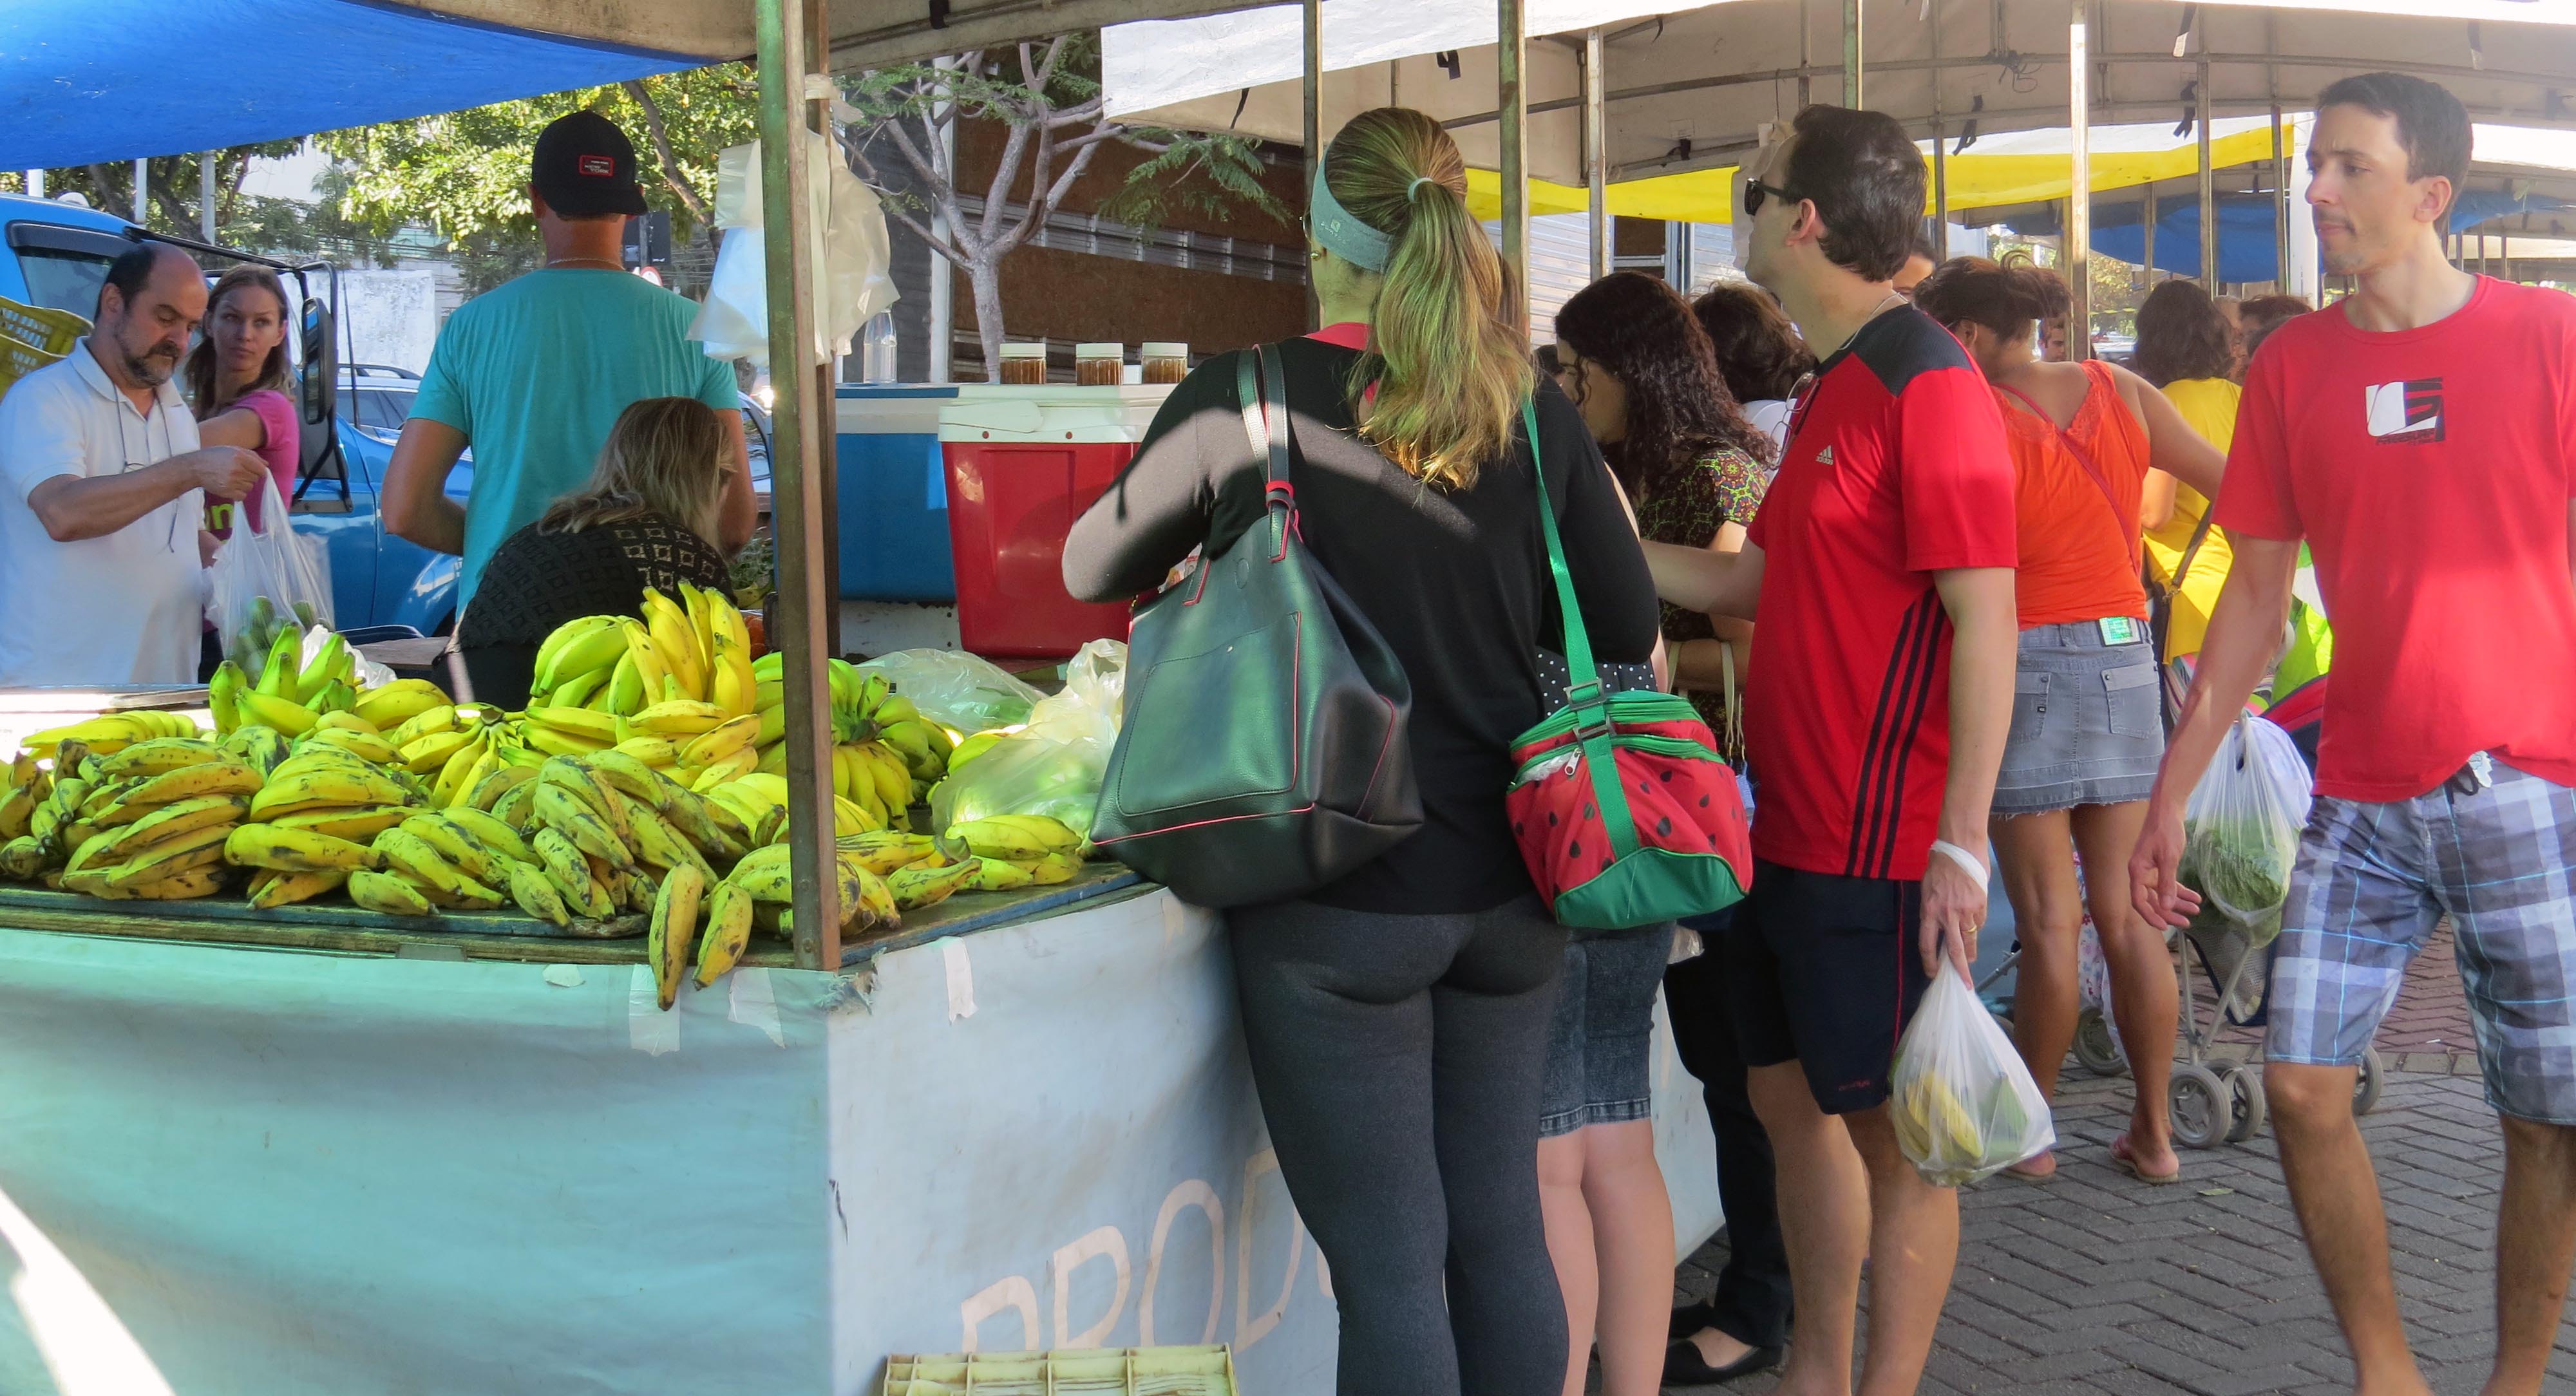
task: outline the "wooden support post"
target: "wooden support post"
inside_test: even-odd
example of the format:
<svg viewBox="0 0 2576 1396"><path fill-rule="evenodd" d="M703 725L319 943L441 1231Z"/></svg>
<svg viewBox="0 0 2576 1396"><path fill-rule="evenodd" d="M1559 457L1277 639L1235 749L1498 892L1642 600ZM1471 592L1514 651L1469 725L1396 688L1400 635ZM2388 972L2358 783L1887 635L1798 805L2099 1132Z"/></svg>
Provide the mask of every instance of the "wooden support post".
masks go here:
<svg viewBox="0 0 2576 1396"><path fill-rule="evenodd" d="M2079 362L2091 358L2089 243L2091 236L2089 124L2089 67L2088 0L2072 0L2069 33L2069 101L2071 181L2062 228L2062 260L2069 293L2067 353L2070 361Z"/></svg>
<svg viewBox="0 0 2576 1396"><path fill-rule="evenodd" d="M1596 281L1606 276L1610 270L1609 215L1606 206L1606 80L1603 30L1595 28L1586 32L1583 50L1583 145L1587 192L1590 274Z"/></svg>
<svg viewBox="0 0 2576 1396"><path fill-rule="evenodd" d="M1498 109L1500 120L1501 249L1509 283L1507 293L1512 299L1514 320L1525 336L1529 321L1529 208L1527 159L1526 25L1523 0L1497 0Z"/></svg>

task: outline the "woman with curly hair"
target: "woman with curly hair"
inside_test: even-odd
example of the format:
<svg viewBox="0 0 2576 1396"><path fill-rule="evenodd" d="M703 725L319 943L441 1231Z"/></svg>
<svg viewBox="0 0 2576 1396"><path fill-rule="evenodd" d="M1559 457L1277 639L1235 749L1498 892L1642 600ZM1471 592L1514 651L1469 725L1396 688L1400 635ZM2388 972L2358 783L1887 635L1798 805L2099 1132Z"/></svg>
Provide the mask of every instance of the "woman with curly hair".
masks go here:
<svg viewBox="0 0 2576 1396"><path fill-rule="evenodd" d="M2241 364L2235 331L2211 296L2194 281L2160 283L2147 297L2138 314L2133 369L2174 405L2186 423L2223 455L2230 449L2241 391L2234 374ZM2160 470L2149 472L2140 503L2147 565L2165 610L2162 659L2197 654L2233 559L2226 533L2207 522L2212 503L2204 494Z"/></svg>
<svg viewBox="0 0 2576 1396"><path fill-rule="evenodd" d="M1792 397L1800 380L1817 368L1817 362L1783 309L1768 292L1748 282L1723 282L1714 285L1692 303L1693 314L1712 343L1719 370L1747 421L1785 447Z"/></svg>
<svg viewBox="0 0 2576 1396"><path fill-rule="evenodd" d="M1778 1296L1777 1316L1747 1319L1742 1336L1725 1336L1717 1320L1674 1316L1669 1299L1674 1259L1669 1201L1654 1155L1647 1072L1652 1005L1669 957L1671 930L1661 925L1576 939L1569 945L1551 1045L1539 1153L1542 1204L1572 1337L1566 1393L1583 1393L1587 1351L1597 1339L1605 1396L1653 1396L1676 1363L1683 1379L1710 1380L1757 1371L1777 1361L1786 1315L1786 1263L1761 1264L1761 1216L1770 1216L1768 1140L1752 1115L1740 1061L1729 1074L1703 1044L1721 1038L1732 1061L1732 1031L1713 992L1672 990L1671 1005L1685 1064L1706 1083L1721 1142L1726 1209L1747 1269L1766 1272L1748 1287ZM1772 439L1745 420L1690 305L1660 278L1622 271L1591 284L1568 301L1555 316L1558 381L1573 400L1635 506L1641 537L1720 552L1740 550L1777 454ZM1707 615L1665 605L1661 621L1675 688L1686 690L1716 733L1729 731L1729 688L1740 681L1750 625L1724 635ZM1707 1350L1668 1341L1709 1329Z"/></svg>

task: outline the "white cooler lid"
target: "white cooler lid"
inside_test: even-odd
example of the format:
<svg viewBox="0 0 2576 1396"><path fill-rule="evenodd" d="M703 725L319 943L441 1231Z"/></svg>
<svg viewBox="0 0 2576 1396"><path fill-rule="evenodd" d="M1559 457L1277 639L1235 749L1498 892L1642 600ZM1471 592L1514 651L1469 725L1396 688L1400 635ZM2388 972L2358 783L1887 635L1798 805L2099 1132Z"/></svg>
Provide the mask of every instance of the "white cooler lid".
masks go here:
<svg viewBox="0 0 2576 1396"><path fill-rule="evenodd" d="M845 392L835 395L836 433L842 435L936 435L941 411L953 402L957 393L952 385L925 386Z"/></svg>
<svg viewBox="0 0 2576 1396"><path fill-rule="evenodd" d="M960 384L955 398L946 402L938 416L938 435L942 442L1103 443L1140 441L1173 384L1128 384L1094 387L1057 385Z"/></svg>

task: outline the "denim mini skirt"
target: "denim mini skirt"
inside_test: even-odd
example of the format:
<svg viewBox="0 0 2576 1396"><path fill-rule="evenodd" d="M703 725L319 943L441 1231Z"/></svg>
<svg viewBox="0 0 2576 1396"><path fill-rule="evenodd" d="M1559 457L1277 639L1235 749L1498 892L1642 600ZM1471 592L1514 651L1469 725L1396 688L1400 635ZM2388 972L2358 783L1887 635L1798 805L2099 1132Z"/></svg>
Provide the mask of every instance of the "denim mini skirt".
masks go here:
<svg viewBox="0 0 2576 1396"><path fill-rule="evenodd" d="M2158 665L2147 641L2106 644L2098 622L2035 626L2021 631L2011 726L1992 807L1994 815L2010 816L2143 800L2149 796L2165 746Z"/></svg>

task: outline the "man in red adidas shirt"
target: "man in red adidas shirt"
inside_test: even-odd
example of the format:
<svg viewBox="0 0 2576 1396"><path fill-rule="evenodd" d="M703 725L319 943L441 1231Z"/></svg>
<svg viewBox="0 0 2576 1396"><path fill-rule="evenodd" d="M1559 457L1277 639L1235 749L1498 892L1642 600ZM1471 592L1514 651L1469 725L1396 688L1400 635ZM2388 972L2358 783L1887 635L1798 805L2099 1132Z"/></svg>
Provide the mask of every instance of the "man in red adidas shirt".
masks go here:
<svg viewBox="0 0 2576 1396"><path fill-rule="evenodd" d="M1750 276L1775 292L1823 362L1794 410L1791 436L1746 548L1734 555L1646 545L1666 601L1756 620L1745 735L1756 792L1752 894L1715 945L1754 1103L1773 1144L1795 1303L1795 1337L1778 1391L1793 1396L1847 1396L1862 1259L1872 1258L1871 1332L1861 1385L1874 1396L1916 1389L1946 1295L1959 1236L1956 1192L1927 1184L1899 1151L1887 1115L1896 1040L1936 972L1966 975L1986 909L1989 807L2007 730L2017 659L2015 475L1992 393L1959 342L1889 285L1912 251L1924 198L1924 162L1902 127L1882 113L1810 106L1746 190Z"/></svg>
<svg viewBox="0 0 2576 1396"><path fill-rule="evenodd" d="M2317 796L2293 876L2270 982L2265 1087L2292 1199L2357 1367L2357 1390L2379 1396L2427 1393L2402 1331L2376 1179L2350 1106L2358 1062L2439 916L2452 918L2489 1099L2502 1116L2507 1158L2499 1228L2498 1353L2486 1396L2541 1392L2576 1251L2576 621L2576 297L2466 275L2444 259L2440 232L2470 159L2471 123L2455 97L2422 79L2377 72L2333 83L2320 97L2309 196L2326 270L2359 278L2357 295L2279 326L2253 360L2216 516L2237 550L2130 869L2139 912L2179 925L2198 901L2178 884L2185 800L2279 649L2301 539L2308 540L2338 643L2318 757Z"/></svg>

